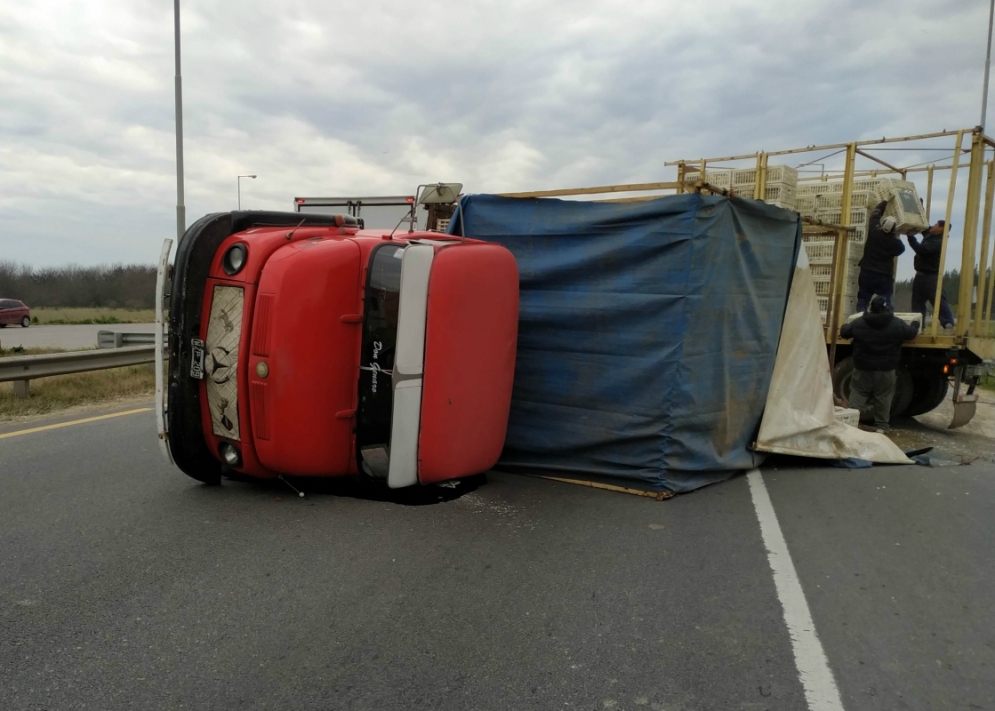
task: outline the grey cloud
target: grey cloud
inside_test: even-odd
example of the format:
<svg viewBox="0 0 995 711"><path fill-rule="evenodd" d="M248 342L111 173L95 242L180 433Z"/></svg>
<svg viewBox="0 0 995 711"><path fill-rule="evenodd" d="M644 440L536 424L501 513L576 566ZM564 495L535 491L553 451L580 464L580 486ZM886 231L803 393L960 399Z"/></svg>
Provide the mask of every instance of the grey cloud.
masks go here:
<svg viewBox="0 0 995 711"><path fill-rule="evenodd" d="M382 1L325 3L215 0L184 5L184 76L189 220L209 211L234 208L236 173L257 172L261 178L243 186L243 198L253 207L287 208L293 195L338 192L407 192L422 180L459 179L475 191L669 179L664 161L932 130L977 122L985 26L984 8L975 2L725 2L477 2L466 4ZM0 254L37 264L153 260L160 238L173 235L172 17L163 3L91 3L88 14L38 0L0 18L0 93L13 98L0 109Z"/></svg>

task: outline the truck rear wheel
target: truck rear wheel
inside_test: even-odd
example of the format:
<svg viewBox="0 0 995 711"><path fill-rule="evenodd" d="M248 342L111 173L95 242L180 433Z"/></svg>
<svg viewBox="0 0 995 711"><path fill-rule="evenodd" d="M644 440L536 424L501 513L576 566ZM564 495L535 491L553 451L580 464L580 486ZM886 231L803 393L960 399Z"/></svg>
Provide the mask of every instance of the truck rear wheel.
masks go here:
<svg viewBox="0 0 995 711"><path fill-rule="evenodd" d="M900 366L896 371L896 388L892 403L890 417L893 419L907 414L907 410L913 398L913 381L910 373L904 366ZM833 384L835 392L849 400L850 394L850 385L853 373L854 367L852 358L848 357L837 363L833 371Z"/></svg>
<svg viewBox="0 0 995 711"><path fill-rule="evenodd" d="M913 376L913 395L912 400L905 414L909 416L921 415L931 411L940 405L947 394L949 387L949 382L947 376L941 372Z"/></svg>

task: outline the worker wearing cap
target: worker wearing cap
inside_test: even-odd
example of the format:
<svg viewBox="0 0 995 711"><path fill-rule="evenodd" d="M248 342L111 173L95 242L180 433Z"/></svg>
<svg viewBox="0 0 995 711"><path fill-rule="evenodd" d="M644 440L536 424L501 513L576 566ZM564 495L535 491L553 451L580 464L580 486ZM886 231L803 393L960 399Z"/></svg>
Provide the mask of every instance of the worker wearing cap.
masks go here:
<svg viewBox="0 0 995 711"><path fill-rule="evenodd" d="M869 220L869 232L862 257L858 265L860 269L858 279L857 312L864 312L873 294L881 295L891 306L894 290L894 259L906 250L896 231L897 221L890 216L881 219L888 202L883 200L872 210Z"/></svg>
<svg viewBox="0 0 995 711"><path fill-rule="evenodd" d="M919 323L907 324L895 316L888 302L882 296L874 295L870 300L868 310L860 317L844 325L840 332L841 338L852 339L852 355L854 367L850 386L849 403L851 407L860 411L862 423L873 424L876 431L883 432L889 430L890 412L896 386L896 370L900 364L902 343L915 338L919 329Z"/></svg>
<svg viewBox="0 0 995 711"><path fill-rule="evenodd" d="M911 234L907 235L908 243L915 253L914 265L916 273L912 285L912 310L921 313L925 324L926 303L933 305L939 274L945 220L939 220L936 224L922 232L923 239L921 243ZM944 289L941 293L939 315L940 324L944 329L954 326L954 318Z"/></svg>

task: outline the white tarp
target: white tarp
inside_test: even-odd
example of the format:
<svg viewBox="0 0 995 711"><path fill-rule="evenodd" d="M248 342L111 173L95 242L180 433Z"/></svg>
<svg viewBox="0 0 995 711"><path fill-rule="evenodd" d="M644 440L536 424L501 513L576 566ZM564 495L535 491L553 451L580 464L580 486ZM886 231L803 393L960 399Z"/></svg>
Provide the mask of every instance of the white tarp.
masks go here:
<svg viewBox="0 0 995 711"><path fill-rule="evenodd" d="M886 435L867 432L835 420L831 373L818 303L805 249L800 249L789 296L772 378L757 442L758 451L827 459L857 458L877 463L912 463Z"/></svg>

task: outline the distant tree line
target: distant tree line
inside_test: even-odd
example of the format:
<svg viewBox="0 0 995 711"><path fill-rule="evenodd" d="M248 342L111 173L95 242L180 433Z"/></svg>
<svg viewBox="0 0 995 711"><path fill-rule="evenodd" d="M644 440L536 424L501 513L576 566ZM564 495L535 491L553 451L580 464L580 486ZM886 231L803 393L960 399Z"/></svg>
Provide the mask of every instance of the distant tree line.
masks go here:
<svg viewBox="0 0 995 711"><path fill-rule="evenodd" d="M906 312L911 311L912 279L895 282L894 307L897 312ZM954 270L946 273L943 283L948 301L955 311L959 300L959 294L961 275L959 270ZM986 280L985 293L980 295L975 294L972 300L972 307L978 298L987 299L988 286L991 282L991 273L989 269L989 275ZM979 271L975 268L973 284L976 289L978 283Z"/></svg>
<svg viewBox="0 0 995 711"><path fill-rule="evenodd" d="M21 300L33 307L78 307L148 309L153 308L156 277L156 267L152 265L114 265L90 267L71 265L63 267L38 269L12 262L0 262L0 298L12 298Z"/></svg>

